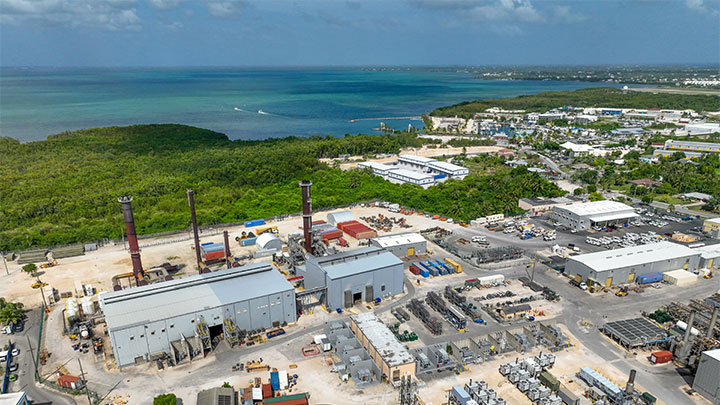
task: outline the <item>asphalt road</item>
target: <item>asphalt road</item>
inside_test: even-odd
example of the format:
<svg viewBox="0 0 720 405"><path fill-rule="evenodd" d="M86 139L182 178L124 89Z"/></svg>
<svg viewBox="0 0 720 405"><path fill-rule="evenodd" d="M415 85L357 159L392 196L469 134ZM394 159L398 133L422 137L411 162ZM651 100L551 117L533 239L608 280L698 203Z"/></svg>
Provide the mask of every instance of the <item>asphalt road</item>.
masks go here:
<svg viewBox="0 0 720 405"><path fill-rule="evenodd" d="M15 343L20 350L20 355L12 360L19 364L18 375L18 380L10 384L10 391L15 392L26 391L30 400L33 405L74 405L77 403L71 398L45 389L35 384L34 376L34 358L33 354L36 354L38 345L37 340L39 326L41 313L39 307L27 313L27 318L25 322L25 328L22 332L11 335L10 339ZM28 343L28 337L32 346L32 351Z"/></svg>

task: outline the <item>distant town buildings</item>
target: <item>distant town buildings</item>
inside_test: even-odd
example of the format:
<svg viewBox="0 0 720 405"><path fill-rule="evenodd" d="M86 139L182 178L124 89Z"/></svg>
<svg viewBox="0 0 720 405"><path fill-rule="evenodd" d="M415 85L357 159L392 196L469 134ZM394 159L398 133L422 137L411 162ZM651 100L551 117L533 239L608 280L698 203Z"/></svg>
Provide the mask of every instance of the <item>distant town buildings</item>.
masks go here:
<svg viewBox="0 0 720 405"><path fill-rule="evenodd" d="M656 149L653 155L666 157L671 156L675 153L680 152L684 153L687 158L698 158L708 153L720 153L720 144L716 143L702 142L694 142L671 139L666 141L663 149Z"/></svg>
<svg viewBox="0 0 720 405"><path fill-rule="evenodd" d="M469 169L458 165L421 156L411 155L400 155L397 161L393 164L386 164L374 162L362 162L358 164L358 168L369 168L377 175L396 184L401 184L406 183L418 185L427 188L441 182L451 179L463 180L469 173Z"/></svg>

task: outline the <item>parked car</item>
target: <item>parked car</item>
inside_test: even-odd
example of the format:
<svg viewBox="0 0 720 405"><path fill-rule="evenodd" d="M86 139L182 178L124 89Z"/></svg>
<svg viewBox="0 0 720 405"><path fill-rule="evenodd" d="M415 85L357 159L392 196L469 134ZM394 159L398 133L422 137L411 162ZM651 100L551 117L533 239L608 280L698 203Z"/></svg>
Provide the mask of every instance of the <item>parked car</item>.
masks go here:
<svg viewBox="0 0 720 405"><path fill-rule="evenodd" d="M13 372L17 370L18 368L18 364L16 363L11 363L8 369L11 372Z"/></svg>
<svg viewBox="0 0 720 405"><path fill-rule="evenodd" d="M11 353L12 353L12 356L15 357L19 356L20 352L21 351L17 348L14 348Z"/></svg>

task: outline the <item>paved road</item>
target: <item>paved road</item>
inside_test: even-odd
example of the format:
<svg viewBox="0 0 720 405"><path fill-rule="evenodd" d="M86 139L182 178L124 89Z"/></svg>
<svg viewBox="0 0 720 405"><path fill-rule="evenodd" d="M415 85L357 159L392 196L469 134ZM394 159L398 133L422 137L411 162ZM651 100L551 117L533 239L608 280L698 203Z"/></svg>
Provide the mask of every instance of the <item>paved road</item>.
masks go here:
<svg viewBox="0 0 720 405"><path fill-rule="evenodd" d="M554 171L560 174L560 176L564 179L569 179L570 177L567 173L562 170L557 163L548 157L541 154L538 154L545 162L547 166L551 168Z"/></svg>
<svg viewBox="0 0 720 405"><path fill-rule="evenodd" d="M45 389L35 384L34 376L34 360L28 342L28 337L32 346L32 353L36 353L38 345L37 340L41 311L37 308L27 313L27 318L23 332L12 335L12 340L20 350L20 355L13 361L18 363L19 367L18 372L18 380L10 385L12 392L26 391L30 400L35 405L73 405L77 403L69 397Z"/></svg>

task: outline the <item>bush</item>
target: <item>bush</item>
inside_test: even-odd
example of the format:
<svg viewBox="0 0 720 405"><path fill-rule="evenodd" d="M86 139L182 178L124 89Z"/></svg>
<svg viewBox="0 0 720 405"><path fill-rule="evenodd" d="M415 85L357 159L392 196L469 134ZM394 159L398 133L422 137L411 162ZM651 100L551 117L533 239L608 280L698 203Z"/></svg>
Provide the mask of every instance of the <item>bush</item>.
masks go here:
<svg viewBox="0 0 720 405"><path fill-rule="evenodd" d="M153 405L176 405L177 403L177 398L175 394L170 393L168 394L163 394L158 396L154 398L153 403Z"/></svg>

